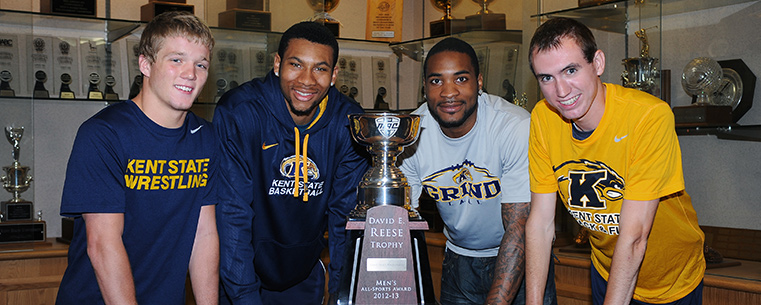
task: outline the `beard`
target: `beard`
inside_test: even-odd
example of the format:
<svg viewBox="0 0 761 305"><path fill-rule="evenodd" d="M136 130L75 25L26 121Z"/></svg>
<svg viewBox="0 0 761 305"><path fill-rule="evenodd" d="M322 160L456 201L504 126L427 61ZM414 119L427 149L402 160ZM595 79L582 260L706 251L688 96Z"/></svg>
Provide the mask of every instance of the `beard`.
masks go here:
<svg viewBox="0 0 761 305"><path fill-rule="evenodd" d="M307 116L312 114L314 110L318 107L320 103L324 98L324 97L315 100L311 106L305 110L300 110L295 108L293 104L292 100L289 96L285 96L285 99L288 105L288 107L291 112L292 113L297 116Z"/></svg>
<svg viewBox="0 0 761 305"><path fill-rule="evenodd" d="M469 117L474 114L477 108L478 104L477 102L470 107L465 110L462 117L460 119L453 121L445 121L439 116L438 112L429 110L432 116L438 123L442 128L454 128L459 127L464 124Z"/></svg>

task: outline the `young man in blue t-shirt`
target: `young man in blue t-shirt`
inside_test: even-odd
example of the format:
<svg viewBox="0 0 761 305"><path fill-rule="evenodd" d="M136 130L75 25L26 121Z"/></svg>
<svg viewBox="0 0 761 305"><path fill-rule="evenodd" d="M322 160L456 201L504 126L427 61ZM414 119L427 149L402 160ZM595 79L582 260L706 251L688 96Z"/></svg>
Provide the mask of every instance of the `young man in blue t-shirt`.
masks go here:
<svg viewBox="0 0 761 305"><path fill-rule="evenodd" d="M212 191L216 165L215 134L209 123L188 111L205 84L214 40L208 27L192 14L181 12L168 12L153 19L145 28L139 46L139 66L144 78L141 92L133 99L107 107L81 125L69 159L61 207L61 215L75 218L74 233L68 256L69 265L62 280L57 299L57 304L185 304L185 278L189 272L197 304L216 304L218 296L218 264L219 248L215 217L215 197Z"/></svg>

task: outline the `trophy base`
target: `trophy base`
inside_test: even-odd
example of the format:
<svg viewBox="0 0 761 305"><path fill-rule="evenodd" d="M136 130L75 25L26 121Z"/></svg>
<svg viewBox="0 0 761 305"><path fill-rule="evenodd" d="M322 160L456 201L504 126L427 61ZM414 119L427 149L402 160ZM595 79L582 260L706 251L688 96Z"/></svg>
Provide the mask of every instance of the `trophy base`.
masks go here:
<svg viewBox="0 0 761 305"><path fill-rule="evenodd" d="M75 97L74 93L72 92L60 92L59 94L59 98L62 99L74 99Z"/></svg>
<svg viewBox="0 0 761 305"><path fill-rule="evenodd" d="M45 241L46 239L46 223L43 221L9 221L0 223L0 243L34 242Z"/></svg>
<svg viewBox="0 0 761 305"><path fill-rule="evenodd" d="M673 108L676 127L698 127L721 126L727 126L732 124L732 106L702 105L691 105L689 106L678 106Z"/></svg>
<svg viewBox="0 0 761 305"><path fill-rule="evenodd" d="M269 12L247 9L235 8L219 13L219 27L237 29L261 30L266 31L271 31L271 13Z"/></svg>
<svg viewBox="0 0 761 305"><path fill-rule="evenodd" d="M316 22L323 24L335 37L339 37L340 31L340 23L335 21L325 20L320 20Z"/></svg>
<svg viewBox="0 0 761 305"><path fill-rule="evenodd" d="M89 92L88 93L88 99L94 99L101 100L103 99L103 95L102 92L96 91L91 91Z"/></svg>
<svg viewBox="0 0 761 305"><path fill-rule="evenodd" d="M56 240L63 243L70 244L73 238L74 222L74 218L68 217L63 217L61 220L61 225L62 230L61 233L61 237L56 238Z"/></svg>
<svg viewBox="0 0 761 305"><path fill-rule="evenodd" d="M15 93L14 90L10 89L6 89L4 90L0 90L0 96L5 97L15 97Z"/></svg>
<svg viewBox="0 0 761 305"><path fill-rule="evenodd" d="M379 206L371 208L367 221L347 221L347 229L349 236L337 293L331 296L330 304L436 304L424 232L427 228L426 221L412 221L401 223L405 213L404 208L393 206Z"/></svg>
<svg viewBox="0 0 761 305"><path fill-rule="evenodd" d="M119 98L118 94L114 93L107 93L104 95L104 99L107 100L119 100Z"/></svg>
<svg viewBox="0 0 761 305"><path fill-rule="evenodd" d="M28 201L5 201L0 203L0 211L2 211L3 218L2 221L32 221L34 213L33 208L33 203Z"/></svg>
<svg viewBox="0 0 761 305"><path fill-rule="evenodd" d="M156 16L168 11L186 11L194 14L194 5L189 4L166 1L155 1L141 6L141 21L148 22L152 20Z"/></svg>
<svg viewBox="0 0 761 305"><path fill-rule="evenodd" d="M436 36L449 35L449 34L463 32L467 30L467 24L465 19L444 19L430 22L430 36L432 37Z"/></svg>
<svg viewBox="0 0 761 305"><path fill-rule="evenodd" d="M466 16L466 24L467 30L506 30L506 15L499 13L490 13L488 14L478 14L474 15Z"/></svg>
<svg viewBox="0 0 761 305"><path fill-rule="evenodd" d="M33 93L33 98L49 98L50 96L48 91L46 90L35 90Z"/></svg>

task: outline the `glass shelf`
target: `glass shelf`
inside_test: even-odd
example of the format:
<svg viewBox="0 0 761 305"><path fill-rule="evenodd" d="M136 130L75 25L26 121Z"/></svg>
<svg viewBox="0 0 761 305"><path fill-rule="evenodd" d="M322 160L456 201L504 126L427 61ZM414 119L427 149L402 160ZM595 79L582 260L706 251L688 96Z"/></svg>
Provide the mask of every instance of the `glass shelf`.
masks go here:
<svg viewBox="0 0 761 305"><path fill-rule="evenodd" d="M754 141L761 142L761 125L749 125L745 126L735 125L730 125L726 126L698 127L676 127L677 135L714 135L719 139L745 141Z"/></svg>
<svg viewBox="0 0 761 305"><path fill-rule="evenodd" d="M430 37L396 43L389 43L390 47L397 55L401 59L403 55L420 62L423 58L424 50L428 50L434 45L440 41L448 37L456 37L468 42L475 47L476 45L500 42L522 44L522 31L516 30L501 30L497 31L485 30L478 30L476 31L467 31L444 36Z"/></svg>

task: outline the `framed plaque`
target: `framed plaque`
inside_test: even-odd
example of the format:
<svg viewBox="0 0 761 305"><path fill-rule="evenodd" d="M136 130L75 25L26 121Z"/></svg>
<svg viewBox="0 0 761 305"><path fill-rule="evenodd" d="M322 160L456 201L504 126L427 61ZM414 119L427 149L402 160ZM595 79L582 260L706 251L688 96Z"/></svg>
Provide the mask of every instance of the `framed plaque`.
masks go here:
<svg viewBox="0 0 761 305"><path fill-rule="evenodd" d="M367 0L367 6L366 29L366 40L393 41L402 41L402 20L403 0Z"/></svg>
<svg viewBox="0 0 761 305"><path fill-rule="evenodd" d="M52 82L52 96L56 95L60 98L71 98L82 97L80 72L79 67L79 40L76 38L57 37L52 39L53 65L53 76L49 77Z"/></svg>
<svg viewBox="0 0 761 305"><path fill-rule="evenodd" d="M44 13L68 15L95 17L97 12L96 0L40 0L40 12Z"/></svg>

